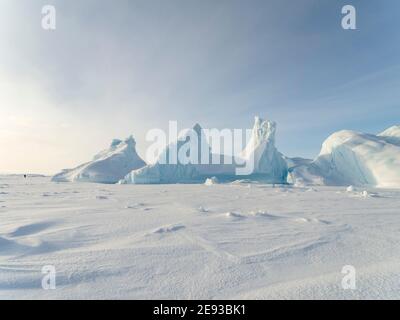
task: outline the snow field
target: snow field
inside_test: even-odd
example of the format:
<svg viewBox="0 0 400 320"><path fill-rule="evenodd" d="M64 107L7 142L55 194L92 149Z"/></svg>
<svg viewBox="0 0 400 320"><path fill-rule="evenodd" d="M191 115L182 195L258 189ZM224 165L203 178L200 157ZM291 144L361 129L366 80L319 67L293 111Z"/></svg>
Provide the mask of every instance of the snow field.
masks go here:
<svg viewBox="0 0 400 320"><path fill-rule="evenodd" d="M26 180L20 177L0 176L0 184L4 191L0 198L0 299L28 298L82 299L93 298L171 299L292 298L340 299L357 298L400 298L400 249L398 245L400 241L400 191L387 189L367 189L369 196L363 196L364 189L349 191L344 187L321 187L307 188L250 183L243 181L212 185L117 185L52 183L49 178L32 178ZM43 290L41 286L43 265L54 265L57 271L57 290ZM341 268L346 265L353 265L357 271L357 290L343 290Z"/></svg>

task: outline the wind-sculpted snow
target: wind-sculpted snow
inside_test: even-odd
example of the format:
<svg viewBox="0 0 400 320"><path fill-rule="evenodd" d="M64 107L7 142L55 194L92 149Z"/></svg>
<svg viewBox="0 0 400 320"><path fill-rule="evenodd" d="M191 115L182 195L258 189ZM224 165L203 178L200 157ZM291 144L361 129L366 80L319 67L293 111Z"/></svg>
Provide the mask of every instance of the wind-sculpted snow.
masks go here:
<svg viewBox="0 0 400 320"><path fill-rule="evenodd" d="M116 183L132 170L143 167L146 163L137 155L135 147L136 143L132 136L124 141L116 139L113 140L109 148L99 153L89 162L72 169L68 169L54 176L52 180L56 182L84 182L107 183Z"/></svg>
<svg viewBox="0 0 400 320"><path fill-rule="evenodd" d="M285 183L287 175L287 165L283 157L277 150L275 146L275 138L276 126L275 122L269 121L265 121L256 117L251 137L246 147L240 155L223 155L212 152L213 148L208 144L209 140L205 135L202 128L197 123L191 130L191 134L197 135L197 161L183 164L179 161L175 163L168 162L172 153L178 154L183 147L190 141L189 135L186 131L179 137L177 142L173 143L166 147L159 157L156 163L131 172L120 183L138 184L179 183L203 183L207 178L216 177L224 181L229 180L236 180L238 176L246 176L274 183ZM209 159L209 163L202 163L203 158ZM220 159L219 164L212 161L216 158ZM247 173L243 168L251 168ZM203 152L207 152L205 158Z"/></svg>
<svg viewBox="0 0 400 320"><path fill-rule="evenodd" d="M25 179L20 176L0 176L0 183L8 185L7 194L0 195L0 218L0 299L277 299L399 299L400 241L399 224L400 190L357 188L316 186L312 189L287 185L275 186L247 181L215 184L211 187L203 184L137 185L51 183L49 178L38 177ZM349 264L356 268L356 290L344 290L342 267ZM56 290L42 290L43 266L55 266Z"/></svg>
<svg viewBox="0 0 400 320"><path fill-rule="evenodd" d="M397 140L399 136L399 127L393 127L378 135L366 134L345 130L337 132L332 135L324 142L319 156L310 164L297 167L292 170L290 177L292 182L299 184L336 185L367 185L379 187L400 187L400 145Z"/></svg>

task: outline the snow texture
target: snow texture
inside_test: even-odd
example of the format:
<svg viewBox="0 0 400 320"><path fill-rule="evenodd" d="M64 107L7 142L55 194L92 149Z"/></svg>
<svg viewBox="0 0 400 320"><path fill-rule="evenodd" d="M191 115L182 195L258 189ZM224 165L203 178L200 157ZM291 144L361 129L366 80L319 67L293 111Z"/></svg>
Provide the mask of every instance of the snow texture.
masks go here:
<svg viewBox="0 0 400 320"><path fill-rule="evenodd" d="M363 188L361 192L347 192L345 187L314 186L311 193L308 188L251 183L219 184L208 187L203 184L181 185L154 185L54 184L48 178L38 177L25 179L17 176L0 176L0 185L5 193L0 195L0 299L400 299L400 214L400 190ZM342 268L351 264L356 270L356 290L344 290L342 286ZM42 290L43 266L55 266L56 274L56 290Z"/></svg>

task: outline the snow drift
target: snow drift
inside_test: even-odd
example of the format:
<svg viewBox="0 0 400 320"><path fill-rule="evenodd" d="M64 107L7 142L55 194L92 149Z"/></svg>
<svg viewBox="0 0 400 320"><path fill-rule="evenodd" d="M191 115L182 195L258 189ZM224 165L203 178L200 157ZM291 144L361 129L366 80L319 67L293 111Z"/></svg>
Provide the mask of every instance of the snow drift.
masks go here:
<svg viewBox="0 0 400 320"><path fill-rule="evenodd" d="M400 187L400 134L399 126L395 126L377 135L365 134L347 130L340 131L333 134L324 142L319 155L311 164L295 167L290 174L291 183L299 184L338 185L367 185L379 187Z"/></svg>
<svg viewBox="0 0 400 320"><path fill-rule="evenodd" d="M116 183L131 171L145 166L145 162L140 158L135 149L136 143L133 137L131 136L124 141L115 138L108 149L102 151L95 156L92 161L81 165L76 168L63 170L61 173L55 175L52 179L52 181L59 182L83 182L106 183Z"/></svg>
<svg viewBox="0 0 400 320"><path fill-rule="evenodd" d="M120 183L145 184L203 182L206 178L216 177L220 180L233 180L237 179L237 169L244 166L240 164L251 162L255 165L248 176L256 177L270 182L279 183L286 182L287 172L287 166L283 157L277 150L275 146L275 138L276 126L275 122L269 121L264 121L256 116L251 138L248 144L242 153L239 162L227 155L213 154L209 145L209 140L205 135L201 127L197 124L191 129L191 133L185 132L178 138L178 141L166 147L155 164L152 164L131 172ZM186 164L179 163L167 163L171 153L179 153L182 148L188 143L192 134L196 135L196 138L198 142L197 159L196 163L191 162ZM215 158L220 158L220 163L216 164L211 160ZM201 160L205 158L209 158L209 164L205 164ZM205 149L207 153L206 156L202 155Z"/></svg>

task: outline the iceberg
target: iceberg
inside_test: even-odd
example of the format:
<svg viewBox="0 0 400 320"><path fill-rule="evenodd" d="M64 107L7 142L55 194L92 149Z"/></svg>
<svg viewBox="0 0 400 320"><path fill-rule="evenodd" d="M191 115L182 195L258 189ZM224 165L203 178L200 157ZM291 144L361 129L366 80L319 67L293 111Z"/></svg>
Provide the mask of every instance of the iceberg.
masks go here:
<svg viewBox="0 0 400 320"><path fill-rule="evenodd" d="M290 173L290 182L297 184L333 185L342 186L348 185L361 186L363 185L377 187L396 188L400 187L400 161L399 126L395 126L377 135L361 133L348 130L344 130L334 133L323 143L321 151L317 158L309 164L293 168Z"/></svg>
<svg viewBox="0 0 400 320"><path fill-rule="evenodd" d="M382 132L383 133L378 134L378 136L382 138L388 142L393 144L400 145L400 125L398 126L393 126Z"/></svg>
<svg viewBox="0 0 400 320"><path fill-rule="evenodd" d="M214 177L221 181L232 181L237 179L237 170L241 168L241 164L250 161L254 163L253 170L246 175L259 179L273 183L286 183L288 169L283 156L277 150L275 146L275 138L276 126L275 122L269 121L265 121L258 117L256 117L250 140L246 147L241 154L238 161L230 155L213 154L209 145L209 141L200 125L196 124L193 128L183 132L178 138L178 140L166 147L155 163L133 171L128 174L120 183L139 184L182 183L202 183L208 178ZM195 137L197 141L197 161L184 164L168 162L170 158L171 154L177 154ZM217 164L211 160L217 158L220 160ZM208 159L208 163L204 163L202 159Z"/></svg>
<svg viewBox="0 0 400 320"><path fill-rule="evenodd" d="M261 176L262 180L273 183L281 183L287 180L288 167L284 157L277 149L275 145L276 124L274 121L264 120L258 117L255 117L255 122L253 128L251 137L246 147L242 153L242 157L247 161L253 161L254 165L253 175Z"/></svg>
<svg viewBox="0 0 400 320"><path fill-rule="evenodd" d="M210 177L212 178L207 178L204 184L207 186L210 186L215 185L219 183L219 181L217 177Z"/></svg>
<svg viewBox="0 0 400 320"><path fill-rule="evenodd" d="M199 182L203 179L202 177L210 174L227 172L227 167L209 164L201 164L201 160L202 150L208 153L209 161L211 156L211 152L200 124L196 124L192 129L188 129L181 133L176 141L167 146L159 155L156 163L148 165L140 169L134 170L125 176L120 182L123 184L158 184L181 183L188 183ZM183 164L177 160L179 152L194 138L196 139L197 151L196 161ZM234 168L232 168L232 173L234 172Z"/></svg>
<svg viewBox="0 0 400 320"><path fill-rule="evenodd" d="M57 182L82 182L105 183L111 184L116 183L130 172L146 165L146 164L139 156L136 151L136 143L132 136L123 141L115 138L108 149L102 151L94 156L93 160L77 167L73 169L66 169L52 177L52 181Z"/></svg>

